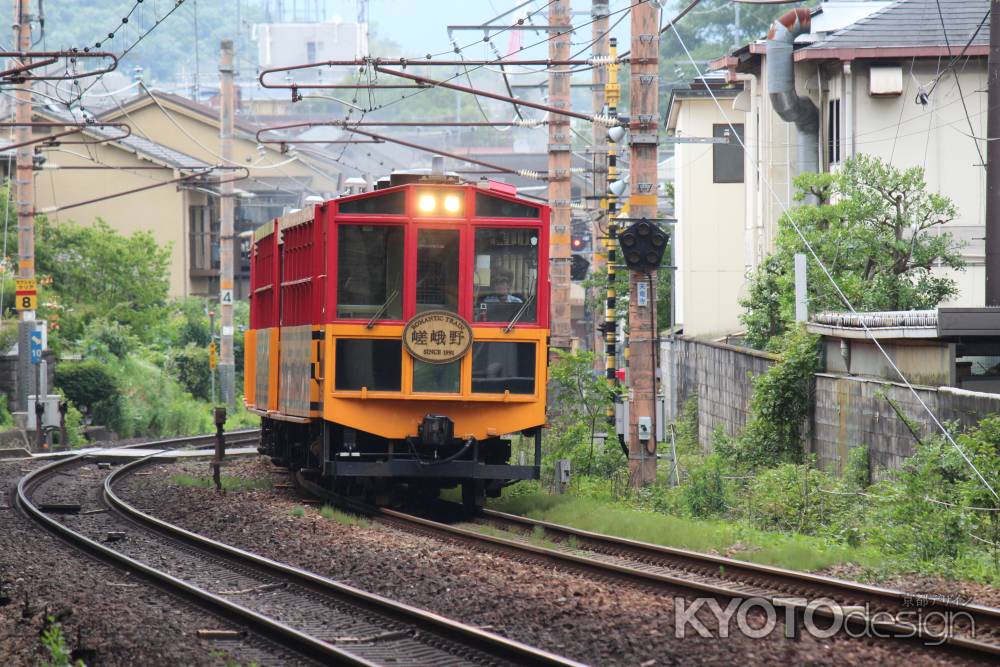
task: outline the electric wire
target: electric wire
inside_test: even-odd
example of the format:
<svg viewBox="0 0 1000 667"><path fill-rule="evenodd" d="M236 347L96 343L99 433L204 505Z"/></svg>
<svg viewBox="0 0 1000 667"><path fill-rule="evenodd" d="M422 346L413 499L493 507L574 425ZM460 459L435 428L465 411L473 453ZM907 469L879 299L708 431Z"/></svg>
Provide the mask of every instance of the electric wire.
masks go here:
<svg viewBox="0 0 1000 667"><path fill-rule="evenodd" d="M866 335L870 339L893 370L947 440L995 498L1000 502L1000 496L997 492L954 439L949 431L920 396L916 390L878 340L862 318L858 320ZM759 179L763 182L774 199L812 257L849 311L854 314L858 314L856 310L793 218L782 200L778 197L771 184L755 159L750 159ZM744 153L749 155L749 150L731 122L700 68L695 62L676 26L671 23L673 31L692 66L694 67L717 108L726 121Z"/></svg>

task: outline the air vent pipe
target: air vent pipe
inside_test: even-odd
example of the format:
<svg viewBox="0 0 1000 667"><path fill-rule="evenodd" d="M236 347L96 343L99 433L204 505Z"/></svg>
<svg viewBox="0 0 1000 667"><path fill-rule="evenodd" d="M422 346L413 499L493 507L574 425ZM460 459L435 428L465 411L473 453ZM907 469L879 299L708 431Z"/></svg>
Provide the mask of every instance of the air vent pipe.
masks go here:
<svg viewBox="0 0 1000 667"><path fill-rule="evenodd" d="M787 12L773 23L768 34L766 44L767 76L767 88L773 109L786 122L794 123L797 131L797 151L799 172L819 172L818 142L819 117L817 108L809 98L797 95L795 85L793 55L793 44L796 36L810 32L810 9L796 8Z"/></svg>

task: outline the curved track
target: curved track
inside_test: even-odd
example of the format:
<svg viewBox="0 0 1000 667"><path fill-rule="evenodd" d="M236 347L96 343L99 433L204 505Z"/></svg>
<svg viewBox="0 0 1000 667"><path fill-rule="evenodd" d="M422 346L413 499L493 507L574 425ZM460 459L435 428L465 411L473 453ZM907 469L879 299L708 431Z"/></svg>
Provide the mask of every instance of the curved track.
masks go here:
<svg viewBox="0 0 1000 667"><path fill-rule="evenodd" d="M376 508L348 502L347 507L376 517L405 530L473 544L520 557L539 559L599 577L608 577L663 591L728 600L761 598L770 602L778 609L778 618L793 619L797 633L808 619L821 629L836 626L854 636L924 642L929 648L950 649L968 657L996 661L1000 656L1000 609L930 596L922 596L825 576L801 572L584 531L570 527L489 510L472 517L450 503L439 503L431 512L438 520L384 508ZM302 486L314 493L321 491L307 482Z"/></svg>
<svg viewBox="0 0 1000 667"><path fill-rule="evenodd" d="M565 665L578 664L499 636L437 616L223 544L167 524L122 501L114 492L114 482L152 460L142 459L126 465L106 476L96 471L87 458L78 456L55 462L23 477L18 487L18 503L27 514L63 538L94 555L156 583L265 640L305 658L325 664L372 665ZM68 503L97 508L56 518L47 510ZM176 439L169 446L189 444L191 439Z"/></svg>

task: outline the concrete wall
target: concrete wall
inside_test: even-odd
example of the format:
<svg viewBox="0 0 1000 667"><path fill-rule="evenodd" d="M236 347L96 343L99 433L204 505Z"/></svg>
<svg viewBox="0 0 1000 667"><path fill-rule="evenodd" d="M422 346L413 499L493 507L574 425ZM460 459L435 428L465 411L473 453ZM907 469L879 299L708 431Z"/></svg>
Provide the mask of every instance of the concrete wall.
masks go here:
<svg viewBox="0 0 1000 667"><path fill-rule="evenodd" d="M924 403L942 422L956 422L962 427L972 426L988 415L1000 413L1000 394L988 394L944 387L913 386L920 401L904 385L877 380L821 373L816 375L816 403L813 416L811 447L821 468L838 473L842 472L849 450L859 446L868 446L872 471L877 478L881 469L898 469L907 457L913 453L917 437L925 438L941 432L919 401ZM914 431L897 415L896 410L905 416Z"/></svg>
<svg viewBox="0 0 1000 667"><path fill-rule="evenodd" d="M675 158L675 202L678 279L677 321L684 326L685 335L714 336L726 334L739 327L739 298L745 294L745 183L713 183L713 147L709 144L677 144ZM679 100L676 128L678 136L713 137L713 125L744 122L744 113L732 111L732 99L724 97L719 102L728 113L723 116L711 98L687 98ZM745 170L744 181L753 181L753 174Z"/></svg>
<svg viewBox="0 0 1000 667"><path fill-rule="evenodd" d="M706 452L710 446L713 433L720 426L727 435L735 435L741 431L746 422L747 411L752 390L751 378L764 372L773 364L776 356L743 349L721 343L695 340L684 336L676 340L675 375L678 392L678 406L683 406L685 401L693 395L698 395L699 440Z"/></svg>
<svg viewBox="0 0 1000 667"><path fill-rule="evenodd" d="M921 405L920 400L943 422L956 422L962 427L972 426L988 415L1000 413L1000 394L988 394L947 387L914 386L920 401L903 384L829 373L817 373L815 377L815 404L807 427L810 437L805 444L806 451L816 454L818 467L841 474L850 449L868 445L873 476L877 478L880 471L899 468L914 449L916 438L895 410L904 415L921 439L940 432L928 413ZM685 338L676 340L675 367L678 407L694 394L698 396L699 442L706 451L710 448L713 432L720 426L727 435L736 435L745 426L752 390L752 377L765 372L774 362L774 356L719 343ZM668 345L663 354L669 360Z"/></svg>

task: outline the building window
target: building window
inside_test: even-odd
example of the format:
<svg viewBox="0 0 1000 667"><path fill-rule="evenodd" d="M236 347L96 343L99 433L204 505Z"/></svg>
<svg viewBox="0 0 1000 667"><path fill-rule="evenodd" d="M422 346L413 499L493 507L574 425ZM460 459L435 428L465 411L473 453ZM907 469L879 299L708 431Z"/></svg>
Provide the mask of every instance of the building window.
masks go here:
<svg viewBox="0 0 1000 667"><path fill-rule="evenodd" d="M841 160L840 100L836 99L828 101L827 128L827 157L829 165L838 164Z"/></svg>
<svg viewBox="0 0 1000 667"><path fill-rule="evenodd" d="M712 145L713 155L713 183L744 183L744 160L741 142L744 135L744 124L713 124L713 137L729 137L730 143L720 143ZM732 136L734 128L736 136Z"/></svg>
<svg viewBox="0 0 1000 667"><path fill-rule="evenodd" d="M306 60L311 63L317 60L317 42L306 42L306 49L307 53Z"/></svg>

